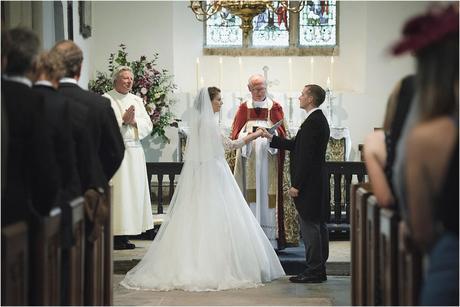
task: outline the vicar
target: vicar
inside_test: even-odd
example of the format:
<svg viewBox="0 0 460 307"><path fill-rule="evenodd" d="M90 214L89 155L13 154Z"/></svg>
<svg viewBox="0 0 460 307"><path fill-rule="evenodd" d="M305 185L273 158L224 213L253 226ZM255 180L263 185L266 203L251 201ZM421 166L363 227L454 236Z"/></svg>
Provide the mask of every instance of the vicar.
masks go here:
<svg viewBox="0 0 460 307"><path fill-rule="evenodd" d="M133 84L133 73L130 67L120 66L113 71L113 81L114 89L102 95L110 99L125 145L125 155L120 167L112 179L113 187L113 230L115 238L114 249L132 249L136 246L128 241L127 235L136 235L153 228L153 221L146 168L145 156L140 140L148 136L152 129L152 123L141 98L129 92Z"/></svg>
<svg viewBox="0 0 460 307"><path fill-rule="evenodd" d="M285 245L284 218L282 182L283 174L284 152L278 149L270 148L269 144L265 138L258 138L237 151L234 174L236 179L252 210L264 231L275 249L283 249ZM248 89L251 94L251 99L241 104L238 109L233 122L231 134L232 139L242 138L251 133L258 127L269 127L283 119L284 115L281 105L268 97L266 91L266 80L262 75L256 74L250 77L248 81ZM282 124L276 129L276 134L284 138L286 133L285 128Z"/></svg>

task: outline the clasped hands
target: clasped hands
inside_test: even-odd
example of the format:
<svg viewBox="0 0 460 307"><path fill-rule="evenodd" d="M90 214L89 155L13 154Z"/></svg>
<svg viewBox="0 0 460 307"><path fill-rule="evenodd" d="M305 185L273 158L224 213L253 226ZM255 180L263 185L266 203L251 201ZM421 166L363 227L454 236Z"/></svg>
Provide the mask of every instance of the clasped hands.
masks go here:
<svg viewBox="0 0 460 307"><path fill-rule="evenodd" d="M124 123L122 124L135 126L136 125L135 116L135 109L134 105L131 105L125 112L122 117L122 122Z"/></svg>
<svg viewBox="0 0 460 307"><path fill-rule="evenodd" d="M270 141L273 139L273 135L268 132L265 128L261 127L259 127L254 133L255 138L260 137L260 136L266 138ZM299 196L299 190L293 187L291 187L288 191L288 195L294 198Z"/></svg>

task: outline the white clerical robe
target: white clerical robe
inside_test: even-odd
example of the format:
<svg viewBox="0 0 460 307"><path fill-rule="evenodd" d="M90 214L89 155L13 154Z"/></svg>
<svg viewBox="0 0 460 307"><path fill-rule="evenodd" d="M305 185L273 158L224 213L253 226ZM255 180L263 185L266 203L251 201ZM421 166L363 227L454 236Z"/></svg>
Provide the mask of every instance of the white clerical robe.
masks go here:
<svg viewBox="0 0 460 307"><path fill-rule="evenodd" d="M235 178L243 193L244 193L243 182L243 172L246 172L246 192L255 191L255 202L249 201L250 208L274 248L278 248L277 239L277 226L276 197L270 201L274 204L270 206L269 194L276 195L277 182L276 178L277 162L277 156L278 150L270 147L267 139L260 137L244 146L237 153L235 173ZM269 128L273 125L269 118L265 120L248 120L238 136L238 139L244 138L251 131L254 126ZM270 98L266 98L263 102L258 102L248 101L248 109L257 107L270 109L273 104ZM242 157L246 159L246 169L243 171ZM248 199L253 199L253 197L248 197Z"/></svg>
<svg viewBox="0 0 460 307"><path fill-rule="evenodd" d="M140 140L148 136L152 129L152 122L144 107L142 99L137 96L130 93L126 94L121 94L112 89L102 96L109 98L118 122L125 146L125 154L121 166L112 178L113 190L112 209L113 215L113 235L136 235L153 228L153 218L150 199L146 168L146 164L144 152ZM137 129L131 125L122 125L122 115L132 104L135 108L135 118L137 125Z"/></svg>

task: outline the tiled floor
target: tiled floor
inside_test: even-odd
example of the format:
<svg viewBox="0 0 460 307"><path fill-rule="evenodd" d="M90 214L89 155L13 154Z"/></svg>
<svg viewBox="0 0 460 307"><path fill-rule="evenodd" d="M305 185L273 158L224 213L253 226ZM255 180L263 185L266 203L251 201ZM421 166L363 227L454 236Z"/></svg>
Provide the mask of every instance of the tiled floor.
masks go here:
<svg viewBox="0 0 460 307"><path fill-rule="evenodd" d="M165 292L128 290L118 284L124 275L114 275L114 305L149 305L153 306L176 305L207 306L232 305L236 306L249 305L317 305L350 305L350 276L328 276L328 281L320 284L294 284L289 281L287 276L261 287L252 289L219 291L215 292L197 292L173 291ZM332 266L337 263L350 262L350 248L349 241L330 241L330 255L328 263ZM135 241L136 249L129 251L114 251L114 261L128 263L132 260L138 260L142 257L150 245L150 241ZM302 247L285 251L289 257L297 257L302 256Z"/></svg>

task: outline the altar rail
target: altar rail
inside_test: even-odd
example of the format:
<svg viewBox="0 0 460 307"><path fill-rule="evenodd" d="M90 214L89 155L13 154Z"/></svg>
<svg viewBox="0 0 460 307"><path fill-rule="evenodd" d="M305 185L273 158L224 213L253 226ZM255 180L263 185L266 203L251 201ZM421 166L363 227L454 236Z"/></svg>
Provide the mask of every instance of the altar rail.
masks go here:
<svg viewBox="0 0 460 307"><path fill-rule="evenodd" d="M327 197L328 201L331 205L331 212L328 224L331 230L341 230L349 231L350 217L350 189L352 183L365 181L366 169L363 162L327 161L326 164L324 181L327 187ZM158 181L158 187L156 192L157 200L153 195L150 184L149 186L152 204L157 204L157 210L156 214L161 214L165 212L163 208L165 203L164 196L165 193L164 188L169 186L169 201L174 193L176 175L180 174L184 162L149 162L146 164L147 170L147 175L150 183L154 175ZM165 175L169 178L169 183L164 184ZM331 186L334 191L331 196Z"/></svg>
<svg viewBox="0 0 460 307"><path fill-rule="evenodd" d="M325 167L324 183L327 187L327 203L329 203L331 207L330 214L328 221L328 227L330 231L344 232L349 234L350 220L350 203L351 187L352 183L361 183L365 182L367 171L363 162L327 161Z"/></svg>

